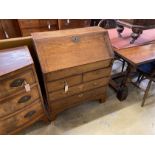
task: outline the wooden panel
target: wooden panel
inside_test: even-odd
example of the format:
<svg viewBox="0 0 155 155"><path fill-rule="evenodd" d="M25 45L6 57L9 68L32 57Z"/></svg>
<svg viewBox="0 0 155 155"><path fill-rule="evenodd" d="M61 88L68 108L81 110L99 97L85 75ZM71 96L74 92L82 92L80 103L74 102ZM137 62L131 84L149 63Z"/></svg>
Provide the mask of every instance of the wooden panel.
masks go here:
<svg viewBox="0 0 155 155"><path fill-rule="evenodd" d="M51 19L53 20L47 19L21 19L17 21L19 22L19 24L22 29L25 28L23 29L28 28L36 28L47 27L48 28L49 23L51 26L54 25L56 26L58 22L57 21L56 19Z"/></svg>
<svg viewBox="0 0 155 155"><path fill-rule="evenodd" d="M88 72L83 74L83 79L84 83L86 81L88 81L100 78L108 76L110 76L111 72L111 67L107 68L104 68L100 69L90 72Z"/></svg>
<svg viewBox="0 0 155 155"><path fill-rule="evenodd" d="M20 19L22 20L18 20L23 37L24 36L29 36L32 34L30 33L37 32L42 32L46 31L57 30L58 28L58 21L55 19L32 19L34 20L30 19L32 20L28 19L30 20Z"/></svg>
<svg viewBox="0 0 155 155"><path fill-rule="evenodd" d="M8 97L8 98L1 101L0 102L0 117L2 117L7 116L7 115L17 111L18 110L25 107L26 106L32 103L36 100L40 98L39 91L36 85L35 87L31 88L31 91L27 92L25 92L25 90L20 92L16 94L12 97Z"/></svg>
<svg viewBox="0 0 155 155"><path fill-rule="evenodd" d="M40 39L40 37L36 37L41 33L36 33L32 34L36 47L38 56L40 61L43 73L47 73L65 69L67 68L74 67L91 63L99 61L111 59L112 57L112 49L109 45L109 42L105 41L108 36L106 35L108 35L107 31L106 31L101 28L97 27L91 28L93 27L88 27L90 28L76 29L75 31L71 30L64 30L58 31L58 32L56 36L55 37L56 32L42 33L42 36L44 33L44 38ZM64 37L57 37L57 35L59 36L61 31L61 33L65 36ZM80 31L86 32L80 35L79 32L82 32ZM64 35L68 32L70 35L66 36ZM77 40L79 41L74 41L74 40L77 36ZM53 61L48 61L48 60L52 60ZM98 47L98 49L95 48Z"/></svg>
<svg viewBox="0 0 155 155"><path fill-rule="evenodd" d="M58 20L59 24L59 29L64 29L79 28L86 27L90 26L90 21L92 20L86 19L60 19Z"/></svg>
<svg viewBox="0 0 155 155"><path fill-rule="evenodd" d="M14 81L18 80L23 79L29 84L31 85L35 83L36 81L35 76L34 78L34 74L32 70L29 70L25 72L21 72L20 74L12 76L7 76L9 77L2 79L4 80L0 80L0 97L3 97L15 92L20 90L25 89L23 84L18 87L11 87L11 85Z"/></svg>
<svg viewBox="0 0 155 155"><path fill-rule="evenodd" d="M53 102L51 100L50 104L53 114L57 113L64 110L74 106L80 103L80 102L94 99L98 99L102 96L100 95L105 95L106 93L106 87L103 87L99 88L83 93L72 96L62 100L60 100Z"/></svg>
<svg viewBox="0 0 155 155"><path fill-rule="evenodd" d="M38 32L40 32L49 31L49 29L47 27L44 27L40 28L28 28L30 29L26 28L28 29L24 29L20 30L22 31L22 36L31 36L31 33ZM51 29L50 30L57 30L56 27L51 27Z"/></svg>
<svg viewBox="0 0 155 155"><path fill-rule="evenodd" d="M11 38L20 37L21 35L19 26L17 20L13 19L5 19L1 20L1 21L3 28L4 32L5 31L6 38Z"/></svg>
<svg viewBox="0 0 155 155"><path fill-rule="evenodd" d="M84 65L70 68L63 70L58 71L46 74L46 80L49 81L56 80L63 77L71 76L79 74L90 71L98 69L105 67L109 67L110 66L112 61L110 60L104 60L106 61L101 61L97 62Z"/></svg>
<svg viewBox="0 0 155 155"><path fill-rule="evenodd" d="M76 75L78 76L66 77L66 78L51 82L48 82L47 84L47 88L48 92L55 91L56 90L63 89L65 85L65 83L67 83L69 87L80 83L82 82L82 75Z"/></svg>
<svg viewBox="0 0 155 155"><path fill-rule="evenodd" d="M85 83L75 86L71 87L69 87L68 92L65 92L64 89L51 93L49 93L49 100L51 101L56 100L67 97L87 91L93 89L107 85L109 80L109 77L105 78L100 79Z"/></svg>
<svg viewBox="0 0 155 155"><path fill-rule="evenodd" d="M35 103L30 106L29 106L22 110L24 111L20 111L13 116L12 117L0 119L0 134L8 134L14 130L16 130L18 128L22 127L25 123L29 123L30 122L34 120L32 119L34 119L43 113L43 109L41 105L40 101L36 101Z"/></svg>
<svg viewBox="0 0 155 155"><path fill-rule="evenodd" d="M0 39L5 39L6 38L5 35L1 22L0 20Z"/></svg>

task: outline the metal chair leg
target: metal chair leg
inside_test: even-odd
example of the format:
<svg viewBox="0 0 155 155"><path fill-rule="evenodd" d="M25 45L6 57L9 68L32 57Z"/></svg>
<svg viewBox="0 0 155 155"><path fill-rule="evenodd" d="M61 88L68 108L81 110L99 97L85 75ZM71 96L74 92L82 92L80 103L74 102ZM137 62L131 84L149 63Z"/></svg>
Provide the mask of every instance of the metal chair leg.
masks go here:
<svg viewBox="0 0 155 155"><path fill-rule="evenodd" d="M125 61L123 60L122 68L122 72L123 72L125 65Z"/></svg>
<svg viewBox="0 0 155 155"><path fill-rule="evenodd" d="M143 107L146 99L147 97L151 86L152 80L150 80L145 91L145 93L143 97L143 101L142 102L141 107Z"/></svg>

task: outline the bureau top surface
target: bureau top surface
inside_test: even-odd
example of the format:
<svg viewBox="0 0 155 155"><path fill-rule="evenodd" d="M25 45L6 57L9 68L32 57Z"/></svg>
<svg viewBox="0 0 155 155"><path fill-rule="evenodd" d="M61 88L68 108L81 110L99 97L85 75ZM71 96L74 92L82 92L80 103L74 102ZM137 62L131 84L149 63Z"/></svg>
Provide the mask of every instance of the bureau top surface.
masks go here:
<svg viewBox="0 0 155 155"><path fill-rule="evenodd" d="M36 50L42 69L43 73L48 73L54 71L62 70L67 68L74 67L86 64L109 59L112 58L112 49L110 44L109 37L107 31L99 27L89 27L87 28L82 28L66 30L57 30L59 31L33 33L32 35Z"/></svg>
<svg viewBox="0 0 155 155"><path fill-rule="evenodd" d="M28 46L21 46L23 47L12 48L1 50L0 51L0 76L4 75L8 73L12 72L27 66L33 63L33 61L31 57L30 53L27 47Z"/></svg>

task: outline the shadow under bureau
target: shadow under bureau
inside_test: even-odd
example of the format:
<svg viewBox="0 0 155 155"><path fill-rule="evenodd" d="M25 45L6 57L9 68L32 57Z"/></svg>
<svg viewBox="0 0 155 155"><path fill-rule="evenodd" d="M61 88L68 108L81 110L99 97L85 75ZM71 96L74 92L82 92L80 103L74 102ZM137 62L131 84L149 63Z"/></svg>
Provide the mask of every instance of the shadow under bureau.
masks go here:
<svg viewBox="0 0 155 155"><path fill-rule="evenodd" d="M28 49L26 45L21 47L13 48L2 50L0 52L0 134L13 134L30 125L38 120L46 120L47 118L45 114L45 111L42 97L35 69L34 64Z"/></svg>
<svg viewBox="0 0 155 155"><path fill-rule="evenodd" d="M104 102L106 98L106 91L109 81L111 73L113 54L109 39L108 33L103 29L99 27L89 27L87 28L83 28L68 30L60 30L60 31L33 33L32 36L36 50L37 55L40 63L46 92L46 96L49 107L51 118L53 120L55 119L57 114L64 110L76 105L84 101L91 100L99 100L102 102Z"/></svg>

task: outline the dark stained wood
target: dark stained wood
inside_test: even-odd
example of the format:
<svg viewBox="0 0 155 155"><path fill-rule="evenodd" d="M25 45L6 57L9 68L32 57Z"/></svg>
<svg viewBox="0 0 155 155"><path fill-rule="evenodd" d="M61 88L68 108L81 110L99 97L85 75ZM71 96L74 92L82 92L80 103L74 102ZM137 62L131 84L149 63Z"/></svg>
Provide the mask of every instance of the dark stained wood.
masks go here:
<svg viewBox="0 0 155 155"><path fill-rule="evenodd" d="M3 19L1 20L0 21L1 23L4 31L5 33L5 38L8 38L6 39L10 38L21 37L21 35L18 23L16 19Z"/></svg>
<svg viewBox="0 0 155 155"><path fill-rule="evenodd" d="M62 30L53 32L33 33L32 35L37 54L41 67L45 88L47 101L50 108L51 119L54 120L57 114L62 111L79 103L87 100L96 99L104 101L106 96L106 88L108 84L110 77L113 54L108 36L108 32L99 27L89 27L87 28L83 28L66 30ZM85 82L91 80L91 82ZM91 93L87 92L91 90Z"/></svg>
<svg viewBox="0 0 155 155"><path fill-rule="evenodd" d="M0 23L0 39L5 39L5 35L2 25L1 21Z"/></svg>
<svg viewBox="0 0 155 155"><path fill-rule="evenodd" d="M60 31L62 29L71 29L76 28L89 27L91 22L91 20L89 19L58 19L59 27Z"/></svg>
<svg viewBox="0 0 155 155"><path fill-rule="evenodd" d="M41 32L45 31L58 30L58 20L56 19L19 19L18 21L22 35L23 36L29 36L32 34L30 33L37 32Z"/></svg>
<svg viewBox="0 0 155 155"><path fill-rule="evenodd" d="M115 51L116 53L117 54L128 62L135 66L149 62L155 60L155 44L148 44L150 45L146 45L134 47L129 48Z"/></svg>

